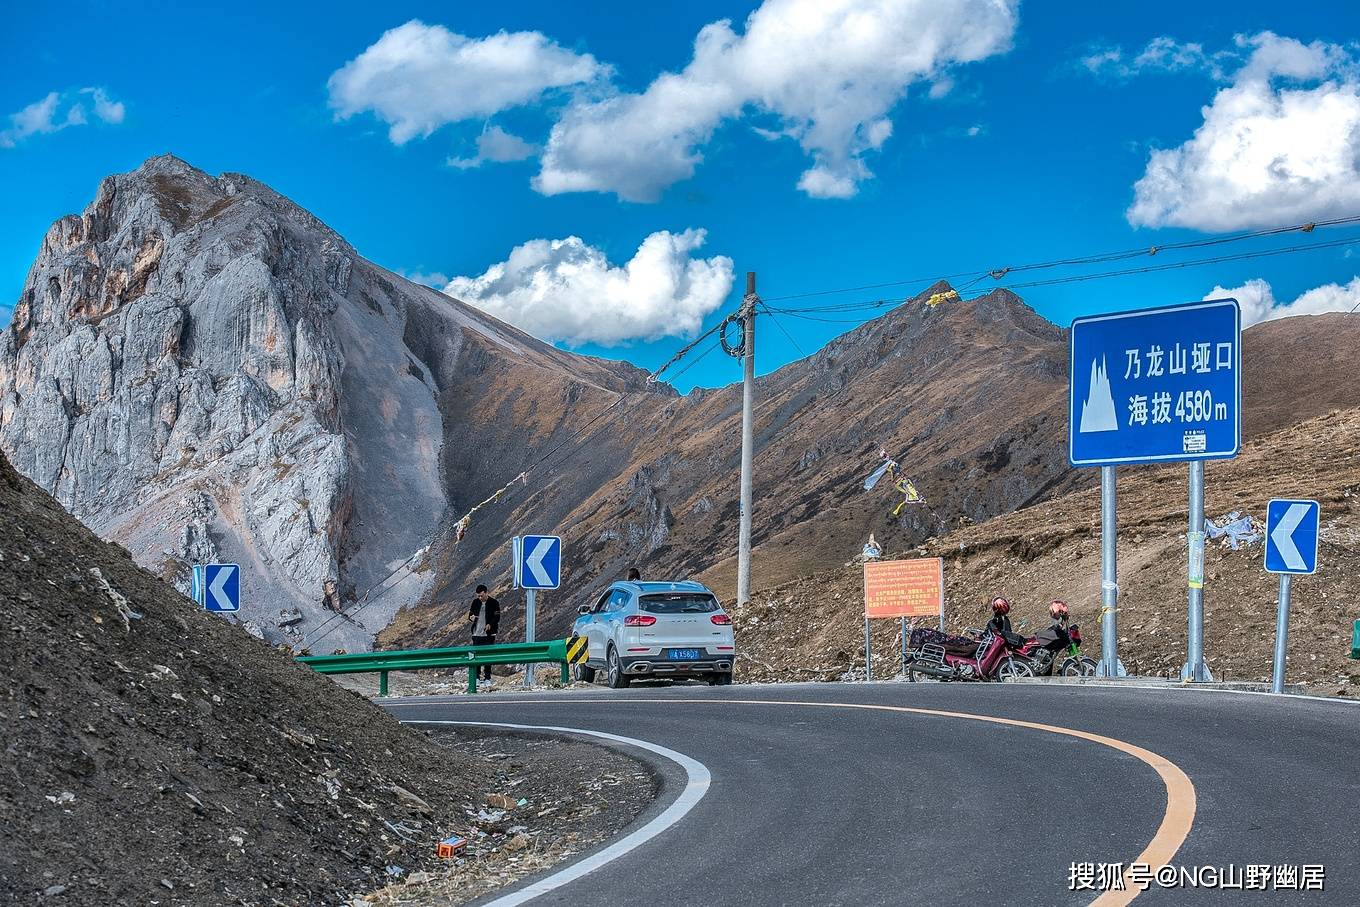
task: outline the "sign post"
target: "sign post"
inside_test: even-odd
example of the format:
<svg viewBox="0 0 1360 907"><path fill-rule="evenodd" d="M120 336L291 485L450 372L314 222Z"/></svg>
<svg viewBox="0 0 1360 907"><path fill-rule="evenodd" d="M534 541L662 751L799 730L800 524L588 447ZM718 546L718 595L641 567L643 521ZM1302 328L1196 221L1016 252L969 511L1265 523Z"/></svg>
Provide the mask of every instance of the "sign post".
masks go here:
<svg viewBox="0 0 1360 907"><path fill-rule="evenodd" d="M528 535L514 538L512 545L515 588L524 588L526 595L525 626L526 642L536 642L536 591L542 589L557 589L560 585L562 558L562 545L560 536L549 536ZM526 668L524 687L532 689L536 664L528 664Z"/></svg>
<svg viewBox="0 0 1360 907"><path fill-rule="evenodd" d="M1264 564L1266 571L1280 575L1271 690L1275 693L1284 692L1291 585L1293 575L1309 575L1316 571L1318 564L1318 540L1320 524L1320 505L1312 500L1273 499L1268 505Z"/></svg>
<svg viewBox="0 0 1360 907"><path fill-rule="evenodd" d="M1197 680L1212 679L1202 655L1203 460L1235 457L1240 445L1240 312L1236 300L1226 299L1153 309L1080 318L1072 322L1070 349L1069 458L1073 466L1102 466L1102 676L1124 675L1116 650L1118 602L1114 465L1190 461L1187 622L1189 639L1183 678Z"/></svg>
<svg viewBox="0 0 1360 907"><path fill-rule="evenodd" d="M866 680L872 679L870 619L899 617L903 636L902 645L904 662L907 648L906 633L906 618L937 616L943 630L944 587L942 558L918 558L893 561L868 561L864 565L865 611L865 644Z"/></svg>

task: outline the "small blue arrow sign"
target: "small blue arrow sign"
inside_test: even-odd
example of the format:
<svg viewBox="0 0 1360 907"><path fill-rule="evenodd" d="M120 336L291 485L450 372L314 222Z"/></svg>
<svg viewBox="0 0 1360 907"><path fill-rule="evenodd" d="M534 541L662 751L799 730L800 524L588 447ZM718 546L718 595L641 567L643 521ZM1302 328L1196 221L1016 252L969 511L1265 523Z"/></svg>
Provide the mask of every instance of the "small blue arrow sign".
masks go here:
<svg viewBox="0 0 1360 907"><path fill-rule="evenodd" d="M1274 499L1268 504L1264 565L1267 572L1282 574L1312 574L1317 570L1320 509L1318 502L1311 500Z"/></svg>
<svg viewBox="0 0 1360 907"><path fill-rule="evenodd" d="M516 548L516 582L522 589L557 589L560 584L562 546L560 537L527 535L521 538Z"/></svg>
<svg viewBox="0 0 1360 907"><path fill-rule="evenodd" d="M210 564L203 567L203 600L206 611L218 613L233 613L240 610L240 570L237 564Z"/></svg>

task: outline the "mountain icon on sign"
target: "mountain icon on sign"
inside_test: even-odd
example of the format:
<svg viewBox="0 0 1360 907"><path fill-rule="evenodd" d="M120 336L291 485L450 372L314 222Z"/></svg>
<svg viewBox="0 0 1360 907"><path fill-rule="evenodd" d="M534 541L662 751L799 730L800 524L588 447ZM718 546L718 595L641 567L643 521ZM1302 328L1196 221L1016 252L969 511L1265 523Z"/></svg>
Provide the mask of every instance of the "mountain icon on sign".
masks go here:
<svg viewBox="0 0 1360 907"><path fill-rule="evenodd" d="M1105 360L1092 360L1090 384L1087 396L1083 403L1079 427L1079 433L1089 433L1114 431L1119 428Z"/></svg>

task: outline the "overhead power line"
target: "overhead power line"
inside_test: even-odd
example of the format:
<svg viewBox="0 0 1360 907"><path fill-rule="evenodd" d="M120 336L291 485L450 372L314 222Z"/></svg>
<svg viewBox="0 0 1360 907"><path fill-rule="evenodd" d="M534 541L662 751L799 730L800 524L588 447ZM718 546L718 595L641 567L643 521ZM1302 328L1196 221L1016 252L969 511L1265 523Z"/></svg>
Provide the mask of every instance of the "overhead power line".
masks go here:
<svg viewBox="0 0 1360 907"><path fill-rule="evenodd" d="M1015 290L1082 282L1196 267L1357 245L1360 241L1360 237L1348 237L1340 239L1246 252L1113 270L1000 284L995 289ZM826 318L819 315L839 313L866 313L889 306L901 305L904 300L880 298L832 305L794 308L771 308L775 312L807 320L834 323L861 323L865 318Z"/></svg>
<svg viewBox="0 0 1360 907"><path fill-rule="evenodd" d="M931 284L940 280L951 281L966 278L978 279L988 277L998 281L1010 274L1046 269L1091 264L1099 264L1190 249L1209 247L1295 232L1311 233L1318 228L1360 224L1360 215L1347 216L1253 230L1205 239L1191 240L1016 265L977 269L939 276L907 279L848 287L789 294L764 298L765 303L788 300L818 297L908 285Z"/></svg>

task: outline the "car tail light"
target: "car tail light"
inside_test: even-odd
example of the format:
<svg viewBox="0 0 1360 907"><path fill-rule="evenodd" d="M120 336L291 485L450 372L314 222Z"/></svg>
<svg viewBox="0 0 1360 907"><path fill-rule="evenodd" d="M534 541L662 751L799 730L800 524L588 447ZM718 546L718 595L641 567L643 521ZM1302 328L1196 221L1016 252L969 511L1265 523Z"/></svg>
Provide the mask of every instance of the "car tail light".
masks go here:
<svg viewBox="0 0 1360 907"><path fill-rule="evenodd" d="M645 627L654 625L656 622L656 617L649 615L630 615L625 618L624 622L624 626L629 627Z"/></svg>
<svg viewBox="0 0 1360 907"><path fill-rule="evenodd" d="M732 625L732 620L728 614L716 614L710 617L712 624L720 626L728 626Z"/></svg>

